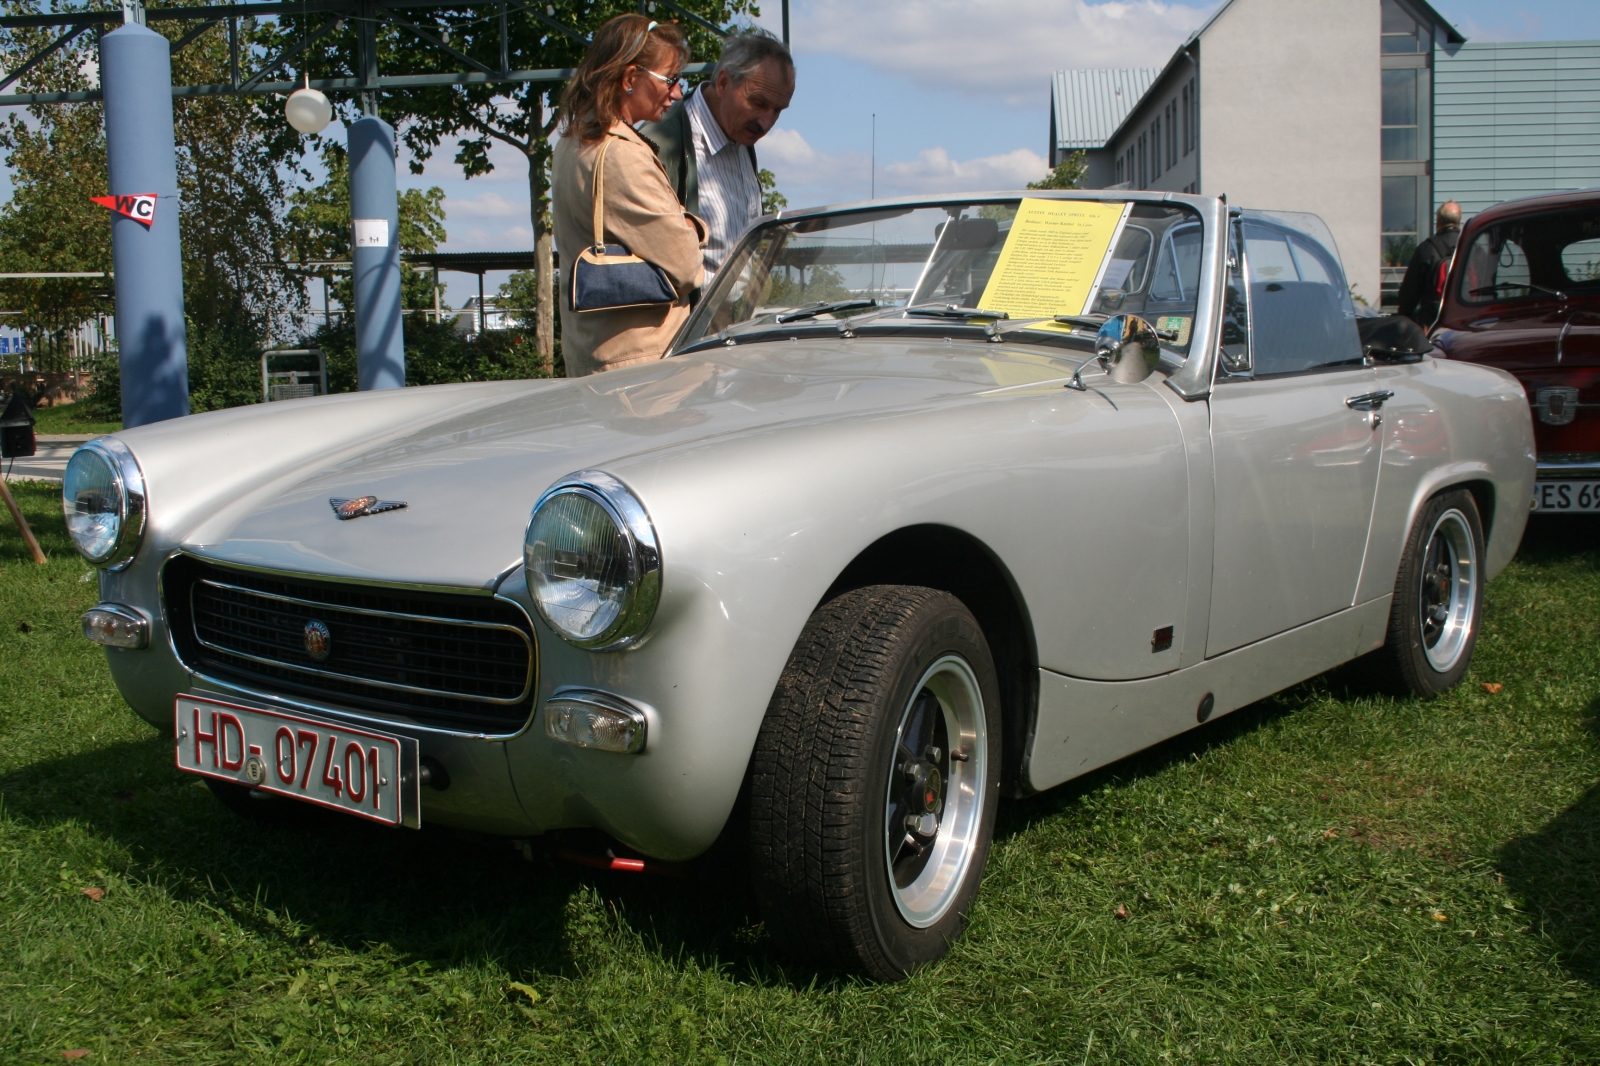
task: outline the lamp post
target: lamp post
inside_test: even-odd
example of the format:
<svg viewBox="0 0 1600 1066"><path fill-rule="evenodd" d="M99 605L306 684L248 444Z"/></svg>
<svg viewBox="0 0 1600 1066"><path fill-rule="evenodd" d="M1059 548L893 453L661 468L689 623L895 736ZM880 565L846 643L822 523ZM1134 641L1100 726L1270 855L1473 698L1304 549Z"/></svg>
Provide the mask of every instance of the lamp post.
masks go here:
<svg viewBox="0 0 1600 1066"><path fill-rule="evenodd" d="M369 111L347 127L350 168L350 200L352 219L352 272L357 350L358 387L361 391L404 387L405 374L398 237L398 209L394 129ZM331 121L333 108L324 93L309 86L309 75L303 75L306 83L291 94L285 104L285 117L292 127L304 134L320 133ZM376 99L363 99L364 108Z"/></svg>
<svg viewBox="0 0 1600 1066"><path fill-rule="evenodd" d="M142 3L125 4L123 25L102 37L100 51L109 182L111 197L156 197L147 218L114 210L111 216L115 299L123 423L128 428L184 415L189 411L185 322L169 42L167 38L145 27Z"/></svg>

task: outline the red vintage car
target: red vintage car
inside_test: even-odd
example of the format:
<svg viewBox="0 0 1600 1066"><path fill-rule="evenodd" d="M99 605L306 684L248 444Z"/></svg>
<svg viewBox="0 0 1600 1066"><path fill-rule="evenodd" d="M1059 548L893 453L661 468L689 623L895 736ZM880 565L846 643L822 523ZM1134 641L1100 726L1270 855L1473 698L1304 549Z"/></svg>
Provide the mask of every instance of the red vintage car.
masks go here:
<svg viewBox="0 0 1600 1066"><path fill-rule="evenodd" d="M1600 512L1600 188L1508 200L1479 213L1464 227L1448 277L1440 315L1434 330L1435 343L1452 358L1497 366L1518 377L1533 409L1538 466L1534 511L1557 513Z"/></svg>

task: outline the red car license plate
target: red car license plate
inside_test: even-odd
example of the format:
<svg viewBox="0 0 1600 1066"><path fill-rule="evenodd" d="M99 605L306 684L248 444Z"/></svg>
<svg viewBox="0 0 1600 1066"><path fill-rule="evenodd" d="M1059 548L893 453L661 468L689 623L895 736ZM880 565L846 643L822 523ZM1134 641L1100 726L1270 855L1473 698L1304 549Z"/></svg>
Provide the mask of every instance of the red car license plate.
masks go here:
<svg viewBox="0 0 1600 1066"><path fill-rule="evenodd" d="M420 827L419 755L416 740L288 713L200 696L180 695L175 700L176 765L180 770L236 783L331 808L390 825Z"/></svg>
<svg viewBox="0 0 1600 1066"><path fill-rule="evenodd" d="M1543 513L1553 512L1584 513L1600 512L1600 481L1561 480L1536 482L1532 511Z"/></svg>

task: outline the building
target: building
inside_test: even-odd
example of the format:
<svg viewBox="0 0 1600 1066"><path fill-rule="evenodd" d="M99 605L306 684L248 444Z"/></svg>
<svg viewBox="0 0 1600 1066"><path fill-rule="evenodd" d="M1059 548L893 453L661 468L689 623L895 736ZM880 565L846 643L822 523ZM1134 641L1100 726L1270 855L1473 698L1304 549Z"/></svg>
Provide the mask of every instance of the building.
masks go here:
<svg viewBox="0 0 1600 1066"><path fill-rule="evenodd" d="M1502 200L1560 190L1600 186L1600 41L1565 42L1470 43L1451 54L1437 55L1434 67L1434 164L1432 206L1454 198L1469 215Z"/></svg>
<svg viewBox="0 0 1600 1066"><path fill-rule="evenodd" d="M1113 179L1096 185L1224 195L1236 206L1316 212L1330 226L1356 294L1373 304L1399 281L1385 278L1385 267L1407 262L1432 204L1432 70L1437 56L1459 49L1465 38L1422 0L1226 0L1215 14L1177 50L1114 129L1097 147L1084 143L1092 174ZM1094 110L1073 93L1125 70L1058 74L1052 95L1052 163L1070 151L1056 136L1081 130L1055 118Z"/></svg>
<svg viewBox="0 0 1600 1066"><path fill-rule="evenodd" d="M1158 68L1059 70L1053 77L1050 119L1050 144L1046 156L1053 168L1075 151L1084 150L1088 166L1085 187L1102 188L1111 186L1122 180L1116 173L1111 153L1103 149L1162 71Z"/></svg>

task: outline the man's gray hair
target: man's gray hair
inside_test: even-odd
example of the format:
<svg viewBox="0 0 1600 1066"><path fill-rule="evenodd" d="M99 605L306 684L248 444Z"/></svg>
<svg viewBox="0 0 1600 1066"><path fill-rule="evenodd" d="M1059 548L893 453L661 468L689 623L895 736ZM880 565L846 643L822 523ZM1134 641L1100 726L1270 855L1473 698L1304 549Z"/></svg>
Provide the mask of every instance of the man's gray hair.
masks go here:
<svg viewBox="0 0 1600 1066"><path fill-rule="evenodd" d="M724 39L721 55L717 66L718 72L726 70L735 84L741 82L769 59L776 59L789 70L793 70L794 62L789 50L777 36L759 27L752 27L730 35Z"/></svg>

